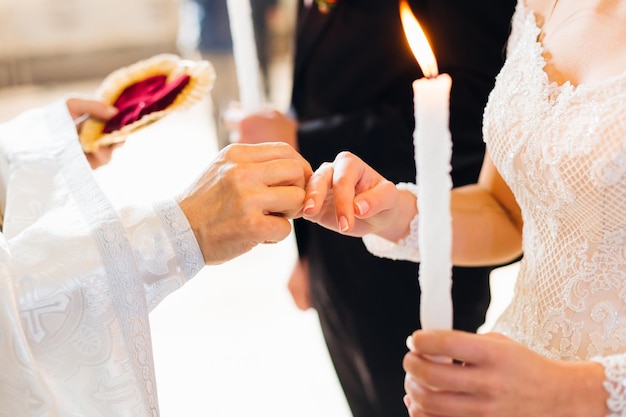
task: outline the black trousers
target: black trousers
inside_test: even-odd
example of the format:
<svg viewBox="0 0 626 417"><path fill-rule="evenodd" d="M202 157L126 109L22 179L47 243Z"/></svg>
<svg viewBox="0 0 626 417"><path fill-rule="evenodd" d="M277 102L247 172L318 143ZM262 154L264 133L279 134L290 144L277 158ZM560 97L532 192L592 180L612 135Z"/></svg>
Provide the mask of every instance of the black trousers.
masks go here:
<svg viewBox="0 0 626 417"><path fill-rule="evenodd" d="M338 377L354 417L404 417L408 415L403 402L404 390L404 371L402 367L402 360L407 351L405 344L406 338L419 327L419 287L417 279L418 266L414 263L384 259L373 256L365 248L361 240L343 236L317 228L310 235L311 240L308 251L312 300L318 314L325 341ZM453 288L454 318L454 328L475 332L484 321L490 299L489 280L490 268L455 268Z"/></svg>

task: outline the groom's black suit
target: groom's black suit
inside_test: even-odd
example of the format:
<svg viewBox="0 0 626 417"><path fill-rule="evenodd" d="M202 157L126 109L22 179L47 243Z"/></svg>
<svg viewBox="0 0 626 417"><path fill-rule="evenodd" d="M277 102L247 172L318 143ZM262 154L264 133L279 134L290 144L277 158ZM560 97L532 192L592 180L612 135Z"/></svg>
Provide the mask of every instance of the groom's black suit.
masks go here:
<svg viewBox="0 0 626 417"><path fill-rule="evenodd" d="M351 150L393 182L415 182L415 172L412 134L414 129L412 81L422 76L406 40L400 23L397 0L340 0L329 14L320 13L315 6L299 8L292 102L292 109L299 122L298 140L301 153L316 167L324 161L331 161L341 150ZM300 255L309 260L312 296L332 359L348 401L355 417L398 417L407 415L403 402L403 380L402 359L406 351L405 338L419 326L419 293L416 264L377 258L365 250L361 240L342 236L309 223L296 221L296 234ZM454 145L452 178L455 186L476 182L483 158L484 146L481 130L482 111L501 65L515 0L437 0L423 1L411 0L411 6L428 34L441 70L453 78L450 124ZM454 268L454 326L473 332L483 323L489 302L489 268Z"/></svg>

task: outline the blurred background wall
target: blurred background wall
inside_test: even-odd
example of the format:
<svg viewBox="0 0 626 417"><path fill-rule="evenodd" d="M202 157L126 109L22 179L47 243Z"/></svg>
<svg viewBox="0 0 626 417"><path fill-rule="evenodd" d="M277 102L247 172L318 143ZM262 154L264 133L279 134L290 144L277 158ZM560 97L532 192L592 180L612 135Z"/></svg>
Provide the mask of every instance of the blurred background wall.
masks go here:
<svg viewBox="0 0 626 417"><path fill-rule="evenodd" d="M159 53L174 53L194 57L199 51L203 0L0 0L0 88L19 85L78 81L82 79L99 79L118 68ZM267 19L269 50L272 63L278 60L283 67L291 51L292 32L294 25L295 0L278 0L275 12ZM287 74L283 71L280 78Z"/></svg>
<svg viewBox="0 0 626 417"><path fill-rule="evenodd" d="M154 54L164 52L177 52L177 42L179 30L180 1L174 0L0 0L0 87L25 84L64 81L101 77L119 67Z"/></svg>

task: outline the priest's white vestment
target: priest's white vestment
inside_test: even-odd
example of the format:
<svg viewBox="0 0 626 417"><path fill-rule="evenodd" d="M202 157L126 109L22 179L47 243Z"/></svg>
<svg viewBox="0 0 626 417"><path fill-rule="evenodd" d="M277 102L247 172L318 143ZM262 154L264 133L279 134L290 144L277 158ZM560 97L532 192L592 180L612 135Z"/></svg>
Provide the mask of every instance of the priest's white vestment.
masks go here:
<svg viewBox="0 0 626 417"><path fill-rule="evenodd" d="M185 217L174 201L163 201L153 205L115 210L99 188L79 144L75 126L63 101L43 108L31 110L0 126L0 203L3 210L3 227L0 243L0 417L58 416L63 417L130 417L159 416L151 346L148 313L165 296L182 285L203 267L203 256Z"/></svg>

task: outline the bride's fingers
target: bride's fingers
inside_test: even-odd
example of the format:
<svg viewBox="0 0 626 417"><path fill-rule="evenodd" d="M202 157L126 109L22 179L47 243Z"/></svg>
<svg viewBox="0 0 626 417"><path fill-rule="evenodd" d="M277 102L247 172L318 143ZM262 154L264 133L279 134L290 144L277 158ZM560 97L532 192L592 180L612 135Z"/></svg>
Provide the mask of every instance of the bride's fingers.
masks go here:
<svg viewBox="0 0 626 417"><path fill-rule="evenodd" d="M355 219L355 201L356 189L361 177L362 171L354 166L351 160L346 160L336 159L336 163L333 175L333 192L335 209L339 230L344 233L350 230L354 227Z"/></svg>
<svg viewBox="0 0 626 417"><path fill-rule="evenodd" d="M355 213L358 218L367 219L393 207L397 199L397 195L398 191L393 183L387 180L382 180L372 187L356 195L354 201Z"/></svg>
<svg viewBox="0 0 626 417"><path fill-rule="evenodd" d="M313 219L319 215L324 205L324 201L332 188L333 171L333 165L328 162L324 162L320 166L312 175L306 185L306 192L303 215L307 218Z"/></svg>
<svg viewBox="0 0 626 417"><path fill-rule="evenodd" d="M394 184L383 177L376 171L355 155L347 152L343 152L337 156L334 165L333 191L336 199L342 203L336 203L338 219L342 214L350 221L349 228L353 227L354 216L364 219L371 217L391 208L397 200L397 190Z"/></svg>
<svg viewBox="0 0 626 417"><path fill-rule="evenodd" d="M312 220L316 219L321 215L327 216L332 210L337 222L337 228L344 233L353 229L355 224L355 215L364 218L375 215L386 209L397 200L397 191L392 183L385 179L361 159L350 152L340 152L332 163L325 163L321 165L307 184L307 194L305 201L304 216Z"/></svg>

